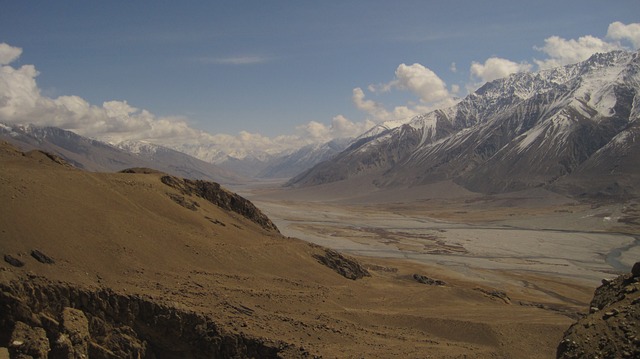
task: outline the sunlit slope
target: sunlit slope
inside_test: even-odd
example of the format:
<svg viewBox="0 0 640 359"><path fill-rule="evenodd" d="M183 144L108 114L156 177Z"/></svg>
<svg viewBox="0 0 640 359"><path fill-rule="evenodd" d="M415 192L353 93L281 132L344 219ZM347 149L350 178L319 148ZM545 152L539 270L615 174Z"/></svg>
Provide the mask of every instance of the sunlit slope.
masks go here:
<svg viewBox="0 0 640 359"><path fill-rule="evenodd" d="M288 344L274 347L284 357L319 355L330 357L423 357L428 354L437 357L469 355L476 357L516 357L522 350L531 353L532 357L549 357L572 319L565 314L578 309L556 299L525 298L529 300L546 300L561 311L517 304L527 293L513 293L510 301L491 295L491 288L478 288L458 277L449 277L446 269L400 262L367 262L370 276L354 280L345 278L320 262L353 269L354 263L299 240L284 237L245 212L227 210L177 186L170 186L162 173L89 173L74 169L41 152L21 153L5 144L0 149L0 252L6 259L0 265L0 283L51 283L93 291L108 290L128 298L142 298L187 312L205 315L226 331L268 343L277 340ZM420 284L412 278L416 272L445 281L445 285ZM586 303L590 293L577 286L560 286ZM47 256L54 263L42 263L32 256L34 249ZM18 260L23 266L11 265L7 257Z"/></svg>

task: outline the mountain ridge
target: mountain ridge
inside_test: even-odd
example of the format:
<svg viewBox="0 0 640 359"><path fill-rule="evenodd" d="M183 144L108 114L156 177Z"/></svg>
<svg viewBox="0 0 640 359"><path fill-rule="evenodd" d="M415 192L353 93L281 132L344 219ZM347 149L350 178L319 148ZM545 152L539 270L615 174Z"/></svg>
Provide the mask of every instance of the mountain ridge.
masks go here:
<svg viewBox="0 0 640 359"><path fill-rule="evenodd" d="M605 191L611 184L603 183L603 188L592 188L577 184L585 180L577 177L581 164L596 163L586 161L600 149L600 163L610 161L613 154L604 147L625 130L630 132L615 139L619 145L633 148L640 114L638 94L640 90L640 63L637 52L616 51L595 55L581 63L533 73L518 73L487 83L452 107L416 116L410 122L357 142L328 163L321 164L293 178L287 185L297 187L340 181L367 174L378 187L412 186L450 179L472 191L486 193L500 193L542 186L573 193ZM639 187L625 184L625 189L611 194L638 193ZM618 169L637 179L635 169ZM639 153L632 151L629 156L637 157Z"/></svg>

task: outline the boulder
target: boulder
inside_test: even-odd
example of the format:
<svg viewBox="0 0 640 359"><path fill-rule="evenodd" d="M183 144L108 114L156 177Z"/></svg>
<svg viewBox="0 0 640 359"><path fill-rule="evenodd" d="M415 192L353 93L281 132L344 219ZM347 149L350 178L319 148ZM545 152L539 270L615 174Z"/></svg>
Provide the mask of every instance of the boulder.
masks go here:
<svg viewBox="0 0 640 359"><path fill-rule="evenodd" d="M46 332L43 328L30 326L24 322L18 321L16 323L10 339L9 348L10 358L23 358L44 359L48 358L48 354L50 349L49 342Z"/></svg>

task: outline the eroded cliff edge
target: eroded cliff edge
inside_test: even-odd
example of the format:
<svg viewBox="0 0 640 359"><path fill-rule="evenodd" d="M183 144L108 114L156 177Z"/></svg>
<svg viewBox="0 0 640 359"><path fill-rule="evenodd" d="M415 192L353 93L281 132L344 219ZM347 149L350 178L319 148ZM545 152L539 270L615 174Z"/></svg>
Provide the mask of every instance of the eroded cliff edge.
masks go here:
<svg viewBox="0 0 640 359"><path fill-rule="evenodd" d="M264 358L306 358L310 355L305 351L283 342L252 337L247 335L229 332L204 315L171 306L148 296L123 294L107 289L95 289L85 288L33 276L27 281L0 282L0 306L4 314L0 319L0 342L9 344L9 351L12 358L26 357L41 358L212 358L220 357L231 358L259 357Z"/></svg>

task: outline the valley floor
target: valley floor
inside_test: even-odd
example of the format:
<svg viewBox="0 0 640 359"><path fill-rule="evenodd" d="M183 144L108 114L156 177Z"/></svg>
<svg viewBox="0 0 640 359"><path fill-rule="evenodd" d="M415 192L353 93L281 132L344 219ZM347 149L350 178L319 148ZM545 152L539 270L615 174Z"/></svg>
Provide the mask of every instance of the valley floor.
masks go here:
<svg viewBox="0 0 640 359"><path fill-rule="evenodd" d="M628 271L640 255L640 233L635 221L639 207L636 202L600 204L581 202L540 191L494 196L483 196L465 192L461 195L441 195L434 198L421 198L420 191L399 193L385 198L334 196L319 189L314 196L305 191L262 188L246 194L255 203L277 224L283 234L324 246L355 256L387 277L399 277L398 273L417 272L445 281L448 285L495 294L494 299L506 302L511 312L472 310L469 306L453 304L446 309L457 313L443 318L491 326L529 322L527 337L536 331L530 318L521 317L517 307L536 307L555 315L556 335L561 336L567 319L586 312L594 290L603 278L611 278ZM553 357L555 347L551 343L542 357ZM522 337L520 345L526 345L532 340ZM461 319L460 311L473 318ZM448 189L455 189L453 184L445 184ZM393 268L385 273L385 268Z"/></svg>

